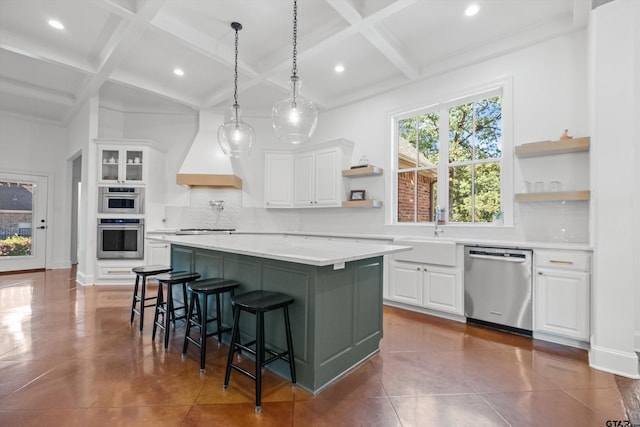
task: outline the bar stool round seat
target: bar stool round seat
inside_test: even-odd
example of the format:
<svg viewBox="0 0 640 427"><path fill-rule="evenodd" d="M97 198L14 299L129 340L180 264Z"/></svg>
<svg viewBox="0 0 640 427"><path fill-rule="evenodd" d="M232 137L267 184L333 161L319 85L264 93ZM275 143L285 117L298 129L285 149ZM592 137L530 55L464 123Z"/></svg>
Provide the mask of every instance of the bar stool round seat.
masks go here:
<svg viewBox="0 0 640 427"><path fill-rule="evenodd" d="M253 379L256 385L255 406L256 413L261 411L262 367L278 359L288 361L292 385L296 383L295 363L288 310L289 305L295 301L293 297L279 292L256 290L231 297L232 306L234 310L234 320L224 382L224 390L228 388L232 368ZM265 346L264 313L271 311L282 308L284 317L284 324L287 346L286 351L278 352ZM243 311L254 314L256 319L256 336L254 340L242 344L239 330L240 316ZM245 351L255 356L255 367L253 373L233 363L235 351ZM269 354L271 358L265 359L265 353Z"/></svg>
<svg viewBox="0 0 640 427"><path fill-rule="evenodd" d="M156 300L157 296L146 297L146 292L147 278L153 276L163 273L172 271L172 267L164 265L148 265L146 266L133 267L132 272L136 274L136 277L133 294L130 323L133 324L135 314L139 314L139 333L142 334L144 321L144 309L148 307L155 307L155 302L147 305L147 301ZM137 306L138 302L140 304L139 309Z"/></svg>
<svg viewBox="0 0 640 427"><path fill-rule="evenodd" d="M152 340L155 340L156 332L158 327L164 331L164 350L168 351L170 323L173 322L175 328L175 321L187 318L188 311L187 290L187 283L195 281L200 278L200 273L180 271L178 272L168 272L157 275L155 278L158 282L158 291L155 308L154 321L152 336ZM179 284L182 288L183 302L183 306L175 306L174 302L173 287ZM182 315L178 316L175 313L180 310L184 311ZM167 290L165 299L163 289L166 285ZM158 321L161 314L162 316L162 321Z"/></svg>
<svg viewBox="0 0 640 427"><path fill-rule="evenodd" d="M189 305L189 313L187 319L187 325L183 347L182 356L186 356L189 341L200 348L200 372L205 373L205 365L207 341L207 337L217 336L219 346L222 341L222 333L231 331L232 327L223 327L222 322L222 315L221 296L225 293L229 293L233 298L235 289L239 287L240 283L234 280L227 280L218 278L200 280L192 283L188 287L191 293ZM216 308L215 317L209 317L208 299L210 295L214 295ZM199 339L191 338L191 328L194 326L199 329ZM216 329L211 332L207 332L207 325L212 322L216 322ZM202 297L202 305L199 303Z"/></svg>

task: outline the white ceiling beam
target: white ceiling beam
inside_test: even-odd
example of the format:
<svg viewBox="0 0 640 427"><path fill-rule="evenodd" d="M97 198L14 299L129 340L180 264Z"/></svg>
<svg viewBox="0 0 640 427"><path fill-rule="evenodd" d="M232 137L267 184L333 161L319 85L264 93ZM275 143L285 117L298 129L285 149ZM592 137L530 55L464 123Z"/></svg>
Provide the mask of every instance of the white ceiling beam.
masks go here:
<svg viewBox="0 0 640 427"><path fill-rule="evenodd" d="M102 51L102 61L96 74L87 83L83 84L77 96L77 103L66 116L65 122L68 122L90 98L97 94L102 85L134 46L149 27L153 18L163 6L166 0L146 0L140 7L134 19L129 22L123 23L123 25L113 36Z"/></svg>
<svg viewBox="0 0 640 427"><path fill-rule="evenodd" d="M591 9L591 0L573 0L573 8L572 6L573 14L573 26L576 28L587 27Z"/></svg>
<svg viewBox="0 0 640 427"><path fill-rule="evenodd" d="M166 90L166 88L150 84L148 80L145 77L125 72L119 69L115 69L108 78L109 81L125 86L152 94L170 101L176 102L194 108L200 108L200 100L195 98L187 97L180 93Z"/></svg>
<svg viewBox="0 0 640 427"><path fill-rule="evenodd" d="M219 44L217 40L199 31L170 15L161 11L152 19L152 24L155 28L168 34L179 40L191 49L217 62L233 68L235 63L235 51ZM239 69L245 74L255 77L258 73L251 65L239 58L238 63ZM233 30L229 27L229 32L233 34Z"/></svg>
<svg viewBox="0 0 640 427"><path fill-rule="evenodd" d="M0 78L0 93L7 93L49 103L56 104L61 106L70 107L74 105L75 99L72 95L59 91L52 90L44 87L30 84L6 78Z"/></svg>
<svg viewBox="0 0 640 427"><path fill-rule="evenodd" d="M171 16L161 11L152 19L152 24L156 30L162 31L181 41L187 47L211 59L229 67L232 69L235 64L235 51L227 48L219 44L218 41ZM241 84L240 93L260 83L266 82L268 79L276 70L268 70L264 73L259 73L255 67L238 58L238 63L239 73L249 76L249 81ZM221 102L227 99L233 95L233 89L229 86L222 90L217 90L206 96L204 101L200 108L208 108ZM288 90L288 85L275 82L269 82L280 89Z"/></svg>
<svg viewBox="0 0 640 427"><path fill-rule="evenodd" d="M403 8L407 7L415 2L415 0L408 0L395 2L379 11L367 18L363 18L360 13L356 10L352 3L347 0L326 0L328 4L334 8L343 18L358 30L363 37L367 40L393 65L405 75L408 79L414 79L418 78L420 74L419 69L406 58L397 47L396 47L379 31L374 28L373 24L394 14Z"/></svg>
<svg viewBox="0 0 640 427"><path fill-rule="evenodd" d="M120 17L126 19L131 20L135 18L135 6L130 1L126 0L121 1L117 2L113 0L88 0L93 4L102 9Z"/></svg>
<svg viewBox="0 0 640 427"><path fill-rule="evenodd" d="M341 0L337 0L337 4L346 4L334 6L342 15L340 8L344 6L342 12L349 16L353 22L346 18L351 25L329 37L315 37L308 35L305 39L322 40L314 45L305 44L306 48L297 54L300 60L313 55L343 41L357 33L361 33L397 67L410 78L416 78L419 74L415 66L409 63L403 55L381 33L367 28L373 23L381 21L416 2L418 0L401 0L394 2L366 18L362 18L360 14L350 5ZM159 11L152 21L153 28L165 32L183 42L187 47L232 68L234 64L234 56L233 51L224 48L214 39L196 30L170 15ZM277 80L272 78L283 70L291 67L291 59L287 58L259 72L254 67L243 61L238 61L239 72L250 77L239 89L241 93L259 84L264 83L285 91L289 91L289 82ZM230 86L222 90L217 90L206 97L201 108L206 108L224 101L232 96L234 89ZM316 102L320 108L326 103L307 91L307 96ZM335 0L327 0L330 4Z"/></svg>
<svg viewBox="0 0 640 427"><path fill-rule="evenodd" d="M51 45L39 44L11 32L0 29L0 48L26 57L65 67L85 74L93 74L95 70L87 59L78 55L72 55L68 53L63 54L58 50L52 49Z"/></svg>
<svg viewBox="0 0 640 427"><path fill-rule="evenodd" d="M298 52L298 60L302 60L306 57L315 55L320 52L342 42L355 34L365 31L367 27L385 19L417 2L419 0L397 0L371 15L363 19L361 18L354 23L328 37L317 37L313 35L309 35L304 38L302 44L307 47L302 51ZM256 77L248 82L243 83L243 88L248 88L256 84L263 82L288 91L289 89L288 81L284 84L274 80L273 76L283 70L291 67L291 59L288 58L264 70ZM305 96L312 100L317 106L320 109L327 105L331 105L330 100L325 99L319 94L313 94L309 90L305 90ZM230 96L231 91L211 97L207 101L207 105L213 105L226 99ZM345 7L345 13L354 17L361 16L350 4ZM305 42L306 39L313 40L322 40L313 44ZM326 0L330 4L334 0ZM398 66L398 62L393 64ZM342 2L345 0L336 0Z"/></svg>

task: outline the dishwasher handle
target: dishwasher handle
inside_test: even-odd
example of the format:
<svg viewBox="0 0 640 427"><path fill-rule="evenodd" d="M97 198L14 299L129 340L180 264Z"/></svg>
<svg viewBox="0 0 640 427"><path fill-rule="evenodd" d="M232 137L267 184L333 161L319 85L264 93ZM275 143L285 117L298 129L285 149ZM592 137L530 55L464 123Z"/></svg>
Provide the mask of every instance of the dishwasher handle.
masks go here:
<svg viewBox="0 0 640 427"><path fill-rule="evenodd" d="M497 255L481 255L470 253L469 258L490 260L507 262L516 263L522 263L526 262L526 258L523 256L522 257L516 256L505 256L501 254Z"/></svg>

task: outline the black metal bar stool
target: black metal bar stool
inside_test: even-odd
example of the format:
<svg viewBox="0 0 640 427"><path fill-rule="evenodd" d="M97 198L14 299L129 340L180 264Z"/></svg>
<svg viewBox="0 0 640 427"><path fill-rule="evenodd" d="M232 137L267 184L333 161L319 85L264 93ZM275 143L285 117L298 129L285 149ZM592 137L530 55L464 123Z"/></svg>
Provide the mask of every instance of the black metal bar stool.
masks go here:
<svg viewBox="0 0 640 427"><path fill-rule="evenodd" d="M130 323L133 324L135 314L139 314L139 332L141 335L143 331L144 315L144 309L148 307L154 307L156 303L146 304L147 301L156 300L157 296L146 297L146 286L148 277L163 273L172 271L172 267L163 265L150 265L148 266L133 267L132 272L136 274L136 278L134 287ZM140 303L140 308L136 307L138 302Z"/></svg>
<svg viewBox="0 0 640 427"><path fill-rule="evenodd" d="M221 344L222 333L231 331L230 327L223 328L220 296L228 291L233 298L234 294L234 290L240 286L239 282L232 280L227 280L219 278L213 279L206 279L194 282L188 287L191 292L185 337L183 347L182 356L185 358L189 342L191 342L200 348L200 372L205 372L206 346L206 342L207 338L217 335L218 343ZM215 317L209 319L208 312L208 299L209 295L215 295L216 305L216 312ZM198 341L190 336L192 326L198 327L200 333ZM207 332L207 324L216 321L216 330L213 332ZM203 300L202 307L200 305L200 296Z"/></svg>
<svg viewBox="0 0 640 427"><path fill-rule="evenodd" d="M291 296L278 292L259 290L245 293L231 298L234 315L234 321L232 329L232 334L224 382L224 390L228 388L229 381L232 368L253 379L256 384L256 412L261 412L262 367L278 359L283 359L289 363L290 372L292 384L296 384L295 364L291 334L288 307L294 300ZM264 320L264 312L283 308L287 346L287 350L279 353L265 347ZM244 344L241 343L239 327L240 315L244 311L256 314L256 338ZM255 356L255 372L252 373L233 363L234 352L243 350ZM265 353L269 353L271 357L265 360ZM253 344L256 348L250 348Z"/></svg>
<svg viewBox="0 0 640 427"><path fill-rule="evenodd" d="M187 283L197 280L200 277L200 273L179 271L181 272L173 272L163 273L156 276L158 283L158 293L155 308L153 332L152 333L152 340L156 339L155 338L157 326L164 330L164 348L166 352L168 348L170 322L173 322L175 327L175 321L181 319L186 319L188 312L187 289ZM183 294L183 306L175 307L174 304L172 288L176 285L181 285ZM167 288L166 300L164 299L163 288L165 285ZM176 316L177 310L183 310L184 314L180 316ZM162 322L158 320L160 313L163 317Z"/></svg>

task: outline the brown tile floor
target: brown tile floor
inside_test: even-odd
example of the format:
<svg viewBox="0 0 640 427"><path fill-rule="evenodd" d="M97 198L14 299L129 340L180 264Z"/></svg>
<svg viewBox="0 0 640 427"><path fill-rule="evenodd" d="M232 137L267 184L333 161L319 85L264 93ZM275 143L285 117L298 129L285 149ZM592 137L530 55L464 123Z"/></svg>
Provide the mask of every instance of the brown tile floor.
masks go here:
<svg viewBox="0 0 640 427"><path fill-rule="evenodd" d="M173 333L168 354L162 350L162 339L151 342L151 308L141 337L136 323L129 327L131 287L76 287L74 270L49 270L45 272L0 275L0 426L146 426L249 425L272 426L605 426L607 420L627 420L615 376L589 368L585 352L396 309L384 308L384 335L379 353L314 397L273 374L266 372L262 414L254 413L252 381L234 374L228 392L222 389L227 346L209 345L206 374L200 375L197 349L191 345L187 359L181 359L182 325Z"/></svg>

